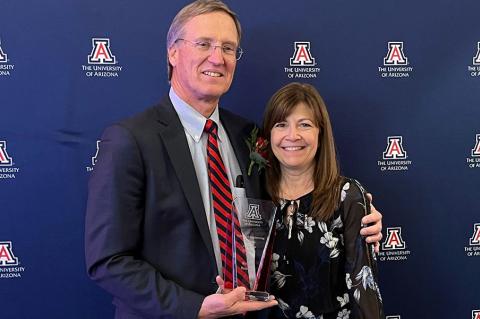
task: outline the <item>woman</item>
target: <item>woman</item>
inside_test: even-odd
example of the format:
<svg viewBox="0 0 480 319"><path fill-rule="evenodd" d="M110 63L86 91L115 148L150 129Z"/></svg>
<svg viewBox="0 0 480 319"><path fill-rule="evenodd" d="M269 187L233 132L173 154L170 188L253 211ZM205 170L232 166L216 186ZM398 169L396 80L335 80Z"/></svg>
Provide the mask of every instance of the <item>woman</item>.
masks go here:
<svg viewBox="0 0 480 319"><path fill-rule="evenodd" d="M354 180L340 176L331 125L325 104L316 89L309 84L291 83L278 90L269 101L264 117L264 130L270 143L269 154L270 167L267 171L267 185L269 193L278 206L276 218L276 228L271 269L271 291L280 304L271 311L271 318L315 318L330 319L365 318L371 319L383 318L382 303L375 276L376 270L373 252L360 235L361 219L369 206L365 199L361 186Z"/></svg>

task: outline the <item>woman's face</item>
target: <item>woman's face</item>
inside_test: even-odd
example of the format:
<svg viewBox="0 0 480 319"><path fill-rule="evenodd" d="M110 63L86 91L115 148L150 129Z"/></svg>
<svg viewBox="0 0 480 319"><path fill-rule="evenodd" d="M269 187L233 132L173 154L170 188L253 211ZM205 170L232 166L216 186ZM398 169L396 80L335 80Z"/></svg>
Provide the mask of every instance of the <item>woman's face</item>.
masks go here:
<svg viewBox="0 0 480 319"><path fill-rule="evenodd" d="M282 172L286 170L299 173L305 172L314 167L314 161L318 146L319 129L316 124L313 113L308 106L303 103L299 103L285 120L281 122L275 123L271 131L270 141L272 150L275 156L279 161Z"/></svg>

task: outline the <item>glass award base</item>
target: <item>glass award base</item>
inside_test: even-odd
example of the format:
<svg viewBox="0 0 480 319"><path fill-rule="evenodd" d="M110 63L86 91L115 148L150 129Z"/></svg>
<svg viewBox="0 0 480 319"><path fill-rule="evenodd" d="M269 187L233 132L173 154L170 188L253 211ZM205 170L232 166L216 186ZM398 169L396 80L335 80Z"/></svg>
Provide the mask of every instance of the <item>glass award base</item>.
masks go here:
<svg viewBox="0 0 480 319"><path fill-rule="evenodd" d="M270 295L268 292L262 291L247 291L246 294L247 299L254 301L269 301L270 299Z"/></svg>

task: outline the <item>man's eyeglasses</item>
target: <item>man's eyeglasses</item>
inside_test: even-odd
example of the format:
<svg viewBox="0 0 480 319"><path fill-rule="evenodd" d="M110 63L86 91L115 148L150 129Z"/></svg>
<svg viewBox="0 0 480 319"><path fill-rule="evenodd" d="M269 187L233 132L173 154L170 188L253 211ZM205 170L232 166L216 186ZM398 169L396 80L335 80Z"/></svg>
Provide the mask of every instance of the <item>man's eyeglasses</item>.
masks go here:
<svg viewBox="0 0 480 319"><path fill-rule="evenodd" d="M199 40L200 41L192 41L181 38L175 39L175 43L179 41L183 41L188 44L194 47L198 50L202 52L208 52L210 55L217 47L221 49L223 54L230 57L235 57L236 60L238 60L242 57L243 53L243 49L232 44L214 45L212 42Z"/></svg>

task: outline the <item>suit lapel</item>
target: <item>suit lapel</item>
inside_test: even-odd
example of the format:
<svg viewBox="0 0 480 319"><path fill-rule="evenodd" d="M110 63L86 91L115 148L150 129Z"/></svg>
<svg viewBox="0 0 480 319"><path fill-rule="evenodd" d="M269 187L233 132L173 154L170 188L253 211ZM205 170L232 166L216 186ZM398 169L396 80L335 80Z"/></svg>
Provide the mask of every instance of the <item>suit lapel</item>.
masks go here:
<svg viewBox="0 0 480 319"><path fill-rule="evenodd" d="M211 257L215 265L215 257L209 229L196 173L191 159L190 152L183 127L177 115L169 98L165 98L160 105L158 109L159 116L158 121L161 128L160 135L164 143L173 166L191 210L203 240L208 250Z"/></svg>

